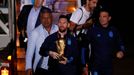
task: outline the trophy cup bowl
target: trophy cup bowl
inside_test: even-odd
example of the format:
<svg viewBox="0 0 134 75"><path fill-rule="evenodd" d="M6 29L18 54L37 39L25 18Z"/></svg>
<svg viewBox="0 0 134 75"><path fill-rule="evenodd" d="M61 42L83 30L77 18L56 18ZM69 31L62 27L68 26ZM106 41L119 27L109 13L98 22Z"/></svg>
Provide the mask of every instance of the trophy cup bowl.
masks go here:
<svg viewBox="0 0 134 75"><path fill-rule="evenodd" d="M59 51L57 51L60 56L58 60L60 61L64 61L65 59L64 58L64 54L65 44L65 40L64 39L60 39L56 41L57 49Z"/></svg>

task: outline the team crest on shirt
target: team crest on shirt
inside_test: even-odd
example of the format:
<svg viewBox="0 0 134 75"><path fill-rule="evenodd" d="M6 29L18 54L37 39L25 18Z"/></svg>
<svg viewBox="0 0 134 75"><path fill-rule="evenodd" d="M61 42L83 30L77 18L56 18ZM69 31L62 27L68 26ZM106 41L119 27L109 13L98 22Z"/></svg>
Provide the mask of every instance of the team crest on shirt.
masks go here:
<svg viewBox="0 0 134 75"><path fill-rule="evenodd" d="M110 37L112 38L113 36L113 32L111 31L110 30L108 34L109 36Z"/></svg>
<svg viewBox="0 0 134 75"><path fill-rule="evenodd" d="M97 37L101 37L101 34L97 34Z"/></svg>

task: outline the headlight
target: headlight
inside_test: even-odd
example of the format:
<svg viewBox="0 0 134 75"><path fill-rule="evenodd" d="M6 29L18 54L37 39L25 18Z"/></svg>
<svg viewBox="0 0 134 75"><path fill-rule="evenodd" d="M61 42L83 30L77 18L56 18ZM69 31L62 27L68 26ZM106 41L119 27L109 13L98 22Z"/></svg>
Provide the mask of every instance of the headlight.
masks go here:
<svg viewBox="0 0 134 75"><path fill-rule="evenodd" d="M7 58L7 60L11 61L12 56L10 54Z"/></svg>

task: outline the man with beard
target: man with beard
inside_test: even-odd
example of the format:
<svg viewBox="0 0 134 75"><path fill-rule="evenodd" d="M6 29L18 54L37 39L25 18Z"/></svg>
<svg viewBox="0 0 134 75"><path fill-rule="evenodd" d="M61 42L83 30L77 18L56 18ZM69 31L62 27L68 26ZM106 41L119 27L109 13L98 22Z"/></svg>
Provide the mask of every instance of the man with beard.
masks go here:
<svg viewBox="0 0 134 75"><path fill-rule="evenodd" d="M76 66L78 55L77 50L78 52L77 46L77 42L74 36L69 33L68 30L68 25L69 25L67 17L68 16L62 15L59 17L58 28L59 26L59 31L58 31L55 33L47 37L43 43L40 49L40 52L39 53L43 56L50 56L49 62L48 63L49 67L48 69L50 74L48 75L77 75L76 72L77 74L76 69L77 69Z"/></svg>

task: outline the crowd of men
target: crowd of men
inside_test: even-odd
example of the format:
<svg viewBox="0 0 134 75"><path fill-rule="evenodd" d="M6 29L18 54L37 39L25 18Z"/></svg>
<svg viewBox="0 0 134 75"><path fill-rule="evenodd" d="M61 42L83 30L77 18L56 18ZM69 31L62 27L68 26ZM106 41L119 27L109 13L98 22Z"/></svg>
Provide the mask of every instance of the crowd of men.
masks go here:
<svg viewBox="0 0 134 75"><path fill-rule="evenodd" d="M125 50L124 44L118 31L113 25L111 25L110 21L112 17L109 11L105 9L101 9L98 14L98 20L94 19L92 16L95 12L96 7L99 0L85 0L84 5L78 8L70 15L61 14L58 18L53 18L52 11L52 10L46 7L42 6L44 1L45 0L35 0L33 5L24 5L18 17L17 23L19 31L20 31L20 42L24 42L19 46L24 46L24 47L26 51L26 74L29 75L89 75L90 73L93 75L112 75L113 72L112 67L113 69L112 62L114 57L116 57L120 59L123 58ZM52 23L54 19L58 19L58 21L57 25Z"/></svg>

